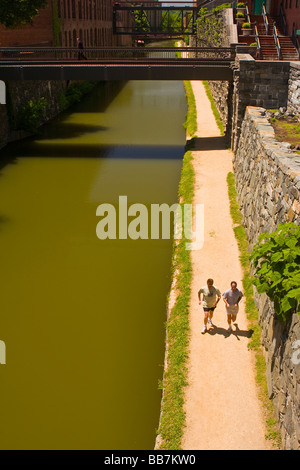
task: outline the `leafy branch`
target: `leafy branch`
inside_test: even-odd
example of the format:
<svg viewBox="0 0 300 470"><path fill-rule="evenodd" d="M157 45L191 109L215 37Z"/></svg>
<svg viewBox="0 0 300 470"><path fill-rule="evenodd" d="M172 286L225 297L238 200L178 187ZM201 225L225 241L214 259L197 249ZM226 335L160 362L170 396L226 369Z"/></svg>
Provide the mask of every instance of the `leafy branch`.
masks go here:
<svg viewBox="0 0 300 470"><path fill-rule="evenodd" d="M271 233L264 233L259 236L258 242L254 247L250 258L256 270L253 281L259 293L266 293L270 299L274 302L274 309L280 321L286 321L290 314L296 312L300 315L300 227L291 222L284 224L280 224L275 232Z"/></svg>
<svg viewBox="0 0 300 470"><path fill-rule="evenodd" d="M19 128L31 133L36 133L38 128L41 124L44 116L47 105L47 100L43 97L38 100L39 101L34 100L30 100L27 104L20 109L19 114Z"/></svg>
<svg viewBox="0 0 300 470"><path fill-rule="evenodd" d="M47 6L47 0L0 0L0 23L9 28L14 28L24 24L31 23L34 17L39 14L39 9L43 8Z"/></svg>

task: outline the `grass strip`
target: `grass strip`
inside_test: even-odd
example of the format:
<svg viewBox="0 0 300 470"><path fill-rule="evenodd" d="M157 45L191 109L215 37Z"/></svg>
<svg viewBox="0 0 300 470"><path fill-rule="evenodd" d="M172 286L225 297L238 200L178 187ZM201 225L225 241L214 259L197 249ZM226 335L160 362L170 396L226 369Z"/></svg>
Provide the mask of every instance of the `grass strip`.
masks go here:
<svg viewBox="0 0 300 470"><path fill-rule="evenodd" d="M189 318L189 311L191 291L192 267L190 251L186 249L186 240L184 236L180 241L174 241L173 250L173 271L172 276L175 281L176 302L169 313L166 325L167 339L167 356L162 387L163 395L159 428L157 432L159 436L159 449L166 450L180 450L185 423L184 398L184 389L187 384L187 364L190 333ZM192 152L188 149L184 155L178 194L182 212L184 204L193 204L195 174L192 163ZM197 131L195 99L190 82L184 82L188 105L188 112L186 118L186 127L188 135L192 135Z"/></svg>
<svg viewBox="0 0 300 470"><path fill-rule="evenodd" d="M160 449L171 450L176 450L181 449L181 441L185 424L185 413L183 408L184 400L184 388L187 384L187 365L189 338L190 333L189 320L189 310L191 290L192 270L190 251L186 250L186 239L182 238L178 244L174 242L173 257L173 276L176 276L176 283L175 287L176 295L176 302L170 313L166 324L168 349L167 362L167 366L165 370L163 382L163 395L160 425L158 432L161 439ZM179 195L183 211L183 204L191 204L193 199L194 173L192 165L192 156L190 150L184 154L183 164L179 189Z"/></svg>
<svg viewBox="0 0 300 470"><path fill-rule="evenodd" d="M211 104L212 111L222 136L224 136L224 127L222 122L213 97L210 89L208 81L203 81L203 84L206 91L207 96Z"/></svg>
<svg viewBox="0 0 300 470"><path fill-rule="evenodd" d="M255 305L253 293L253 285L251 279L248 245L246 233L242 223L242 217L237 200L237 194L235 188L235 179L234 174L230 172L227 176L227 181L231 215L234 225L234 232L238 245L240 256L240 260L243 272L243 283L246 313L252 335L248 347L255 352L256 382L258 386L259 396L262 403L265 414L267 433L265 437L271 441L273 446L279 448L281 447L281 438L272 401L268 396L266 376L266 364L261 345L261 329L258 322L258 312Z"/></svg>
<svg viewBox="0 0 300 470"><path fill-rule="evenodd" d="M186 120L184 124L184 128L185 128L188 135L188 136L193 137L197 130L197 116L196 103L191 83L190 81L184 81L184 85L186 97L188 105L188 110L186 116Z"/></svg>

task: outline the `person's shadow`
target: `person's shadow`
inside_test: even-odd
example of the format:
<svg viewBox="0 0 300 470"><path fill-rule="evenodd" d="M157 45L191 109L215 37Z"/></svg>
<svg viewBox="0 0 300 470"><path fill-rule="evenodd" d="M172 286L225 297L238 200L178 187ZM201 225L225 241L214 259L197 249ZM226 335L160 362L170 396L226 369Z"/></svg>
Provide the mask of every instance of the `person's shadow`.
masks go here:
<svg viewBox="0 0 300 470"><path fill-rule="evenodd" d="M231 336L232 335L236 337L238 341L240 341L240 337L244 337L251 338L254 332L255 331L251 329L249 330L240 330L237 323L234 323L234 326L230 332L228 332L226 328L219 327L213 324L213 327L207 330L207 334L208 333L213 336L217 334L222 335L223 335L225 339Z"/></svg>

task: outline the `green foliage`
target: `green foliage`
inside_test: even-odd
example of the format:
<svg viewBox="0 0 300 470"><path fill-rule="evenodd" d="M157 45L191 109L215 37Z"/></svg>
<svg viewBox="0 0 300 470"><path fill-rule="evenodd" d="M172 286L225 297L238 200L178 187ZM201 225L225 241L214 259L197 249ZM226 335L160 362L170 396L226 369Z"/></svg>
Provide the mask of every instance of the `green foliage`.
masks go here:
<svg viewBox="0 0 300 470"><path fill-rule="evenodd" d="M35 133L42 122L42 119L44 115L47 105L47 100L43 97L38 100L38 101L34 100L30 100L27 105L20 108L18 119L18 126L19 128L31 133Z"/></svg>
<svg viewBox="0 0 300 470"><path fill-rule="evenodd" d="M0 23L9 28L17 27L23 24L30 23L32 22L32 20L39 12L38 10L47 6L47 0L0 0Z"/></svg>
<svg viewBox="0 0 300 470"><path fill-rule="evenodd" d="M257 47L257 44L258 43L254 42L250 44L250 47Z"/></svg>
<svg viewBox="0 0 300 470"><path fill-rule="evenodd" d="M222 28L221 23L221 18L219 14L220 11L226 8L231 8L231 3L225 3L209 11L205 8L200 8L198 14L198 18L196 22L199 39L210 45L216 46L221 45L220 40L221 35L220 34Z"/></svg>
<svg viewBox="0 0 300 470"><path fill-rule="evenodd" d="M272 400L269 399L267 387L266 374L266 364L261 345L261 330L258 321L258 314L254 300L252 278L250 274L250 267L248 245L246 233L242 223L242 215L239 208L235 186L235 179L234 174L230 172L227 176L228 190L230 205L230 211L233 223L235 224L234 231L239 249L241 265L243 270L243 279L244 297L246 302L245 309L251 334L251 338L248 347L255 352L256 380L258 386L260 399L261 398L265 414L267 429L266 438L272 441L274 447L280 448L281 442L279 429L274 410Z"/></svg>
<svg viewBox="0 0 300 470"><path fill-rule="evenodd" d="M224 3L211 10L215 13L219 13L218 12L224 9L231 8L232 5L229 3Z"/></svg>
<svg viewBox="0 0 300 470"><path fill-rule="evenodd" d="M161 25L163 31L170 32L177 32L182 30L182 19L178 12L172 11L167 11L162 14L162 18Z"/></svg>
<svg viewBox="0 0 300 470"><path fill-rule="evenodd" d="M237 8L245 8L245 3L240 3L242 2L238 3L237 4Z"/></svg>
<svg viewBox="0 0 300 470"><path fill-rule="evenodd" d="M266 293L270 299L274 302L275 311L280 321L286 321L292 312L298 312L300 315L300 227L291 222L284 224L280 224L275 232L271 233L264 233L259 236L258 242L254 247L250 258L256 270L255 276L252 281L259 293Z"/></svg>
<svg viewBox="0 0 300 470"><path fill-rule="evenodd" d="M184 397L184 391L187 384L187 370L188 348L190 331L189 320L189 310L191 290L192 272L192 268L190 251L186 249L186 241L184 237L178 244L174 240L173 251L173 277L176 281L176 300L175 304L169 313L167 324L168 351L167 366L164 371L163 386L163 395L160 426L157 432L161 438L160 449L169 450L177 450L181 449L181 444L185 422ZM182 209L184 204L192 204L194 193L195 177L193 165L193 157L191 151L186 151L184 156L178 195ZM194 108L195 100L190 82L185 82L185 87L190 91L185 95L187 96L188 106ZM161 382L159 386L161 389Z"/></svg>
<svg viewBox="0 0 300 470"><path fill-rule="evenodd" d="M60 41L60 35L62 24L62 20L58 15L58 5L56 1L52 2L52 14L53 32L55 40L55 44L58 48L59 47L61 46Z"/></svg>
<svg viewBox="0 0 300 470"><path fill-rule="evenodd" d="M244 18L244 14L241 12L239 12L236 14L236 18Z"/></svg>
<svg viewBox="0 0 300 470"><path fill-rule="evenodd" d="M251 24L247 22L246 22L242 24L242 28L245 29L250 29L251 28Z"/></svg>
<svg viewBox="0 0 300 470"><path fill-rule="evenodd" d="M160 449L169 450L180 450L183 431L185 425L184 392L187 382L187 367L189 336L190 332L189 321L189 310L191 290L192 270L190 251L186 249L186 240L182 239L178 244L174 242L173 266L173 277L177 272L176 279L176 291L177 295L175 304L169 315L167 323L168 351L168 366L164 371L162 410L160 424L158 432L162 440L160 445ZM179 188L179 198L181 201L181 208L185 204L191 204L193 199L194 183L194 172L192 162L193 158L191 152L187 151L184 156L180 183Z"/></svg>
<svg viewBox="0 0 300 470"><path fill-rule="evenodd" d="M186 97L188 104L188 111L186 115L186 120L184 124L184 128L186 129L187 133L190 137L194 136L197 130L197 114L195 98L193 92L192 86L190 81L184 81L184 84Z"/></svg>
<svg viewBox="0 0 300 470"><path fill-rule="evenodd" d="M67 88L66 92L61 94L59 97L59 103L61 110L65 110L71 106L71 105L76 103L80 101L84 95L88 93L95 87L95 83L87 81L77 82L72 84Z"/></svg>
<svg viewBox="0 0 300 470"><path fill-rule="evenodd" d="M135 28L134 26L135 31L142 32L150 32L150 26L149 21L143 10L135 10L134 13L134 18Z"/></svg>
<svg viewBox="0 0 300 470"><path fill-rule="evenodd" d="M190 42L190 38L189 34L186 35L185 34L183 38L186 45L187 46L189 46ZM189 28L186 28L185 31L186 33L189 33Z"/></svg>

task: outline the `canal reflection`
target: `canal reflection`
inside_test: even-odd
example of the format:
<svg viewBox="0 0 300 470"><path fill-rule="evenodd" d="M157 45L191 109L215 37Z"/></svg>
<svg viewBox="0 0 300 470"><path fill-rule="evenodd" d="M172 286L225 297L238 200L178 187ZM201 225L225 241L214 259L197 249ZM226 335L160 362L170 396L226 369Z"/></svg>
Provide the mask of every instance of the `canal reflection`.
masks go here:
<svg viewBox="0 0 300 470"><path fill-rule="evenodd" d="M0 337L6 344L7 364L0 369L0 449L153 449L159 417L161 395L157 382L162 378L164 354L166 304L170 283L172 248L172 240L99 240L96 235L96 208L103 202L116 204L120 195L127 195L129 204L139 202L144 204L176 202L185 142L184 122L186 107L183 84L179 82L124 82L109 98L101 85L82 102L43 128L41 135L10 145L1 152L0 193L1 302Z"/></svg>

